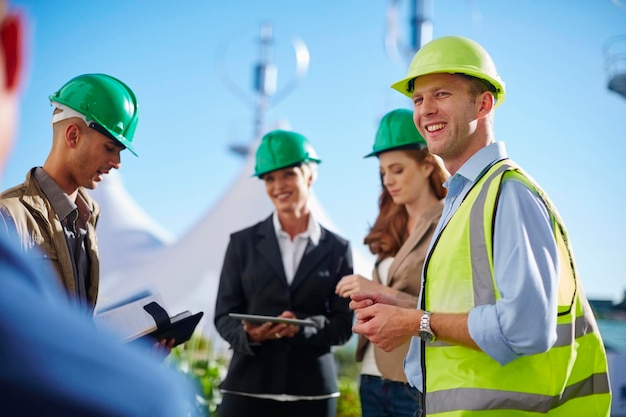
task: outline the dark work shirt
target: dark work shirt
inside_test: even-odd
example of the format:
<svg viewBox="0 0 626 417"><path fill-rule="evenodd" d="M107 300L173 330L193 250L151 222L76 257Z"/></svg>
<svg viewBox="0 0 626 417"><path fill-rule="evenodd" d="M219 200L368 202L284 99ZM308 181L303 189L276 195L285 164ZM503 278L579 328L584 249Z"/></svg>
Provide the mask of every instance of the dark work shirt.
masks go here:
<svg viewBox="0 0 626 417"><path fill-rule="evenodd" d="M86 248L87 224L92 212L78 193L74 203L69 197L59 186L42 168L38 167L35 171L35 178L46 196L63 227L66 241L73 264L76 293L74 294L81 305L88 305L86 289L89 283L90 275L90 261Z"/></svg>

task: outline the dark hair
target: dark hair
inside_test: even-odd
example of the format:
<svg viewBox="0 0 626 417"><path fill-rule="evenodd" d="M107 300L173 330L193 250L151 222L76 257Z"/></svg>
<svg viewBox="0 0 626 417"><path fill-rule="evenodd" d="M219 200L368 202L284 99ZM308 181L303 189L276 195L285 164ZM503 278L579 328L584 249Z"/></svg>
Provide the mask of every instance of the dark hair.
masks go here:
<svg viewBox="0 0 626 417"><path fill-rule="evenodd" d="M364 239L364 244L368 245L371 252L377 256L378 260L391 256L395 256L404 242L408 238L407 229L408 215L404 206L396 204L383 184L379 202L379 213L376 220L368 233ZM434 168L429 177L430 188L434 195L439 199L443 199L447 193L447 189L442 186L447 177L447 173L430 152L426 149L419 150L415 149L404 149L404 153L419 164L430 163Z"/></svg>

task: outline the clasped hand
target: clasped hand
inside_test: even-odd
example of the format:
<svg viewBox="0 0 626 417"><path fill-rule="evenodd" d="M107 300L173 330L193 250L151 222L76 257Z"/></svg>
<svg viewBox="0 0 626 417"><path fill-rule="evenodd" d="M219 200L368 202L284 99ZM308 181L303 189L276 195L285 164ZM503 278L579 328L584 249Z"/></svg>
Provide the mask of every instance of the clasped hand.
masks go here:
<svg viewBox="0 0 626 417"><path fill-rule="evenodd" d="M402 308L398 306L399 302L393 297L379 293L364 294L355 294L351 296L350 308L355 312L356 323L353 327L353 332L365 336L369 341L385 351L389 352L401 345L408 342L412 338L411 327L406 325L415 319L410 316L418 310Z"/></svg>

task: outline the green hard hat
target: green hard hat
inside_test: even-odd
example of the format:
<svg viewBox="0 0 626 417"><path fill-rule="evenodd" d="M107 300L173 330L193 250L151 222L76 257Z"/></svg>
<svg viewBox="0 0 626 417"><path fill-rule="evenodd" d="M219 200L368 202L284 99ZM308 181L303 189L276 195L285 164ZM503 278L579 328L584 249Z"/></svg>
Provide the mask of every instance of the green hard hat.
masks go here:
<svg viewBox="0 0 626 417"><path fill-rule="evenodd" d="M374 143L372 152L366 155L365 158L378 155L383 152L401 148L425 149L427 145L425 141L418 131L414 123L412 111L405 109L397 109L389 112L381 119Z"/></svg>
<svg viewBox="0 0 626 417"><path fill-rule="evenodd" d="M303 135L293 132L281 130L275 130L268 133L263 137L259 146L256 152L256 160L254 176L261 177L269 172L288 167L303 162L313 162L320 163L321 161L307 139Z"/></svg>
<svg viewBox="0 0 626 417"><path fill-rule="evenodd" d="M492 86L496 102L496 107L505 100L505 84L497 73L495 65L491 57L481 45L470 39L457 36L447 36L430 41L419 49L413 58L405 78L393 84L392 88L411 98L413 92L410 81L420 76L436 73L458 73L475 77L486 82Z"/></svg>
<svg viewBox="0 0 626 417"><path fill-rule="evenodd" d="M138 121L138 105L136 97L132 90L125 84L119 80L111 76L103 74L82 74L70 80L56 92L49 96L50 101L62 104L84 115L87 121L91 121L97 125L92 126L106 135L119 142L135 155L137 155L132 146L132 142Z"/></svg>

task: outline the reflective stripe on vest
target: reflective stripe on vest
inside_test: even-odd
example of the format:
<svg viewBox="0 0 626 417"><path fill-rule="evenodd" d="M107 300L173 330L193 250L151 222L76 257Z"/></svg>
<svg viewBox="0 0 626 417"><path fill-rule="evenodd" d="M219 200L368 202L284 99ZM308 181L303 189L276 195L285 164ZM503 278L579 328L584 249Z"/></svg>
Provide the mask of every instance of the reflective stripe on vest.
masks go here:
<svg viewBox="0 0 626 417"><path fill-rule="evenodd" d="M593 416L608 416L610 411L610 394L605 353L592 312L576 285L576 271L564 228L558 214L542 191L518 168L508 161L493 165L474 186L440 235L427 259L425 269L424 300L426 309L436 312L466 312L475 306L493 304L500 298L493 272L493 222L499 190L504 177L512 177L524 183L542 199L552 218L555 235L559 246L560 265L559 286L559 307L557 321L557 341L547 352L518 358L505 366L500 365L484 353L439 341L424 346L425 363L426 415L464 416L501 415L529 416L539 412L554 416L584 415ZM469 298L467 291L474 293Z"/></svg>
<svg viewBox="0 0 626 417"><path fill-rule="evenodd" d="M552 396L528 393L511 393L507 391L497 390L488 390L476 388L470 388L459 390L440 391L428 394L428 415L459 410L465 410L480 411L480 408L471 408L479 404L498 404L498 409L525 411L545 414L573 399L591 395L598 392L609 392L609 386L607 378L602 374L595 374L565 388L562 393ZM574 414L571 416L591 417L605 414Z"/></svg>

